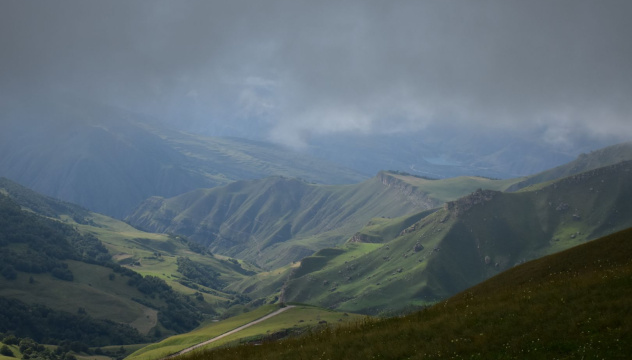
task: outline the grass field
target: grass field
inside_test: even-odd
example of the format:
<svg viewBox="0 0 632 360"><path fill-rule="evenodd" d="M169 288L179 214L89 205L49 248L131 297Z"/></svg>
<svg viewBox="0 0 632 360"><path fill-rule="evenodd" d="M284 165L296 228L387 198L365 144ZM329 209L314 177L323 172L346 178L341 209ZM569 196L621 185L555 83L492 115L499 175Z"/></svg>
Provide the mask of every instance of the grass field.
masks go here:
<svg viewBox="0 0 632 360"><path fill-rule="evenodd" d="M176 259L180 256L187 257L198 263L212 266L220 274L220 279L227 283L243 280L246 276L235 271L227 262L225 257L218 256L202 255L190 250L186 244L175 237L171 237L165 234L150 233L138 230L123 222L98 214L92 213L93 220L98 226L74 224L81 232L90 233L98 237L113 255L113 259L120 264L128 267L144 276L149 275L155 276L164 280L175 290L187 295L196 293L198 290L184 286L179 281L183 276L177 272ZM215 305L220 310L232 296L220 290L208 288L202 285L197 285L204 290L203 295L206 302ZM257 272L261 270L244 262L240 262L242 268Z"/></svg>
<svg viewBox="0 0 632 360"><path fill-rule="evenodd" d="M127 279L116 274L111 281L108 276L113 273L111 269L75 261L66 261L74 276L74 281L70 282L57 279L49 274L28 274L19 272L17 279L10 281L0 276L0 296L16 299L31 304L42 304L55 309L77 314L78 308L83 308L93 317L99 319L107 319L132 325L145 335L157 323L157 312L132 300L132 298L141 298L145 296L135 288L127 285ZM33 282L29 281L32 277Z"/></svg>
<svg viewBox="0 0 632 360"><path fill-rule="evenodd" d="M248 341L256 341L283 331L288 329L301 331L301 329L321 326L325 323L331 326L339 325L351 322L355 322L365 317L364 316L351 313L345 313L337 312L315 307L298 305L298 306L280 314L272 318L243 330L237 333L210 344L200 349L201 350L209 349L227 345L228 346Z"/></svg>
<svg viewBox="0 0 632 360"><path fill-rule="evenodd" d="M7 356L0 354L0 360L9 360L22 359L23 356L19 350L19 346L17 345L7 345L7 346L14 356L13 357ZM1 348L5 344L0 341L0 346Z"/></svg>
<svg viewBox="0 0 632 360"><path fill-rule="evenodd" d="M368 319L346 326L325 329L296 338L264 343L260 347L241 346L196 353L179 357L184 360L241 359L440 359L627 359L632 352L632 316L630 302L632 295L632 228L598 240L518 266L425 310L402 317L383 319Z"/></svg>
<svg viewBox="0 0 632 360"><path fill-rule="evenodd" d="M129 360L148 360L159 359L220 335L264 316L278 309L278 306L272 305L267 305L250 312L243 314L218 322L208 322L202 325L197 329L189 333L173 336L154 344L152 344L137 351L126 358Z"/></svg>
<svg viewBox="0 0 632 360"><path fill-rule="evenodd" d="M333 325L357 321L363 317L359 315L342 313L304 305L294 305L296 306L276 316L217 341L195 350L195 352L223 346L229 344L234 344L246 341L254 341L283 331L299 331L303 329L321 326L325 323ZM220 335L264 316L280 308L274 305L266 305L254 311L221 321L208 323L189 333L171 337L162 341L139 350L127 357L128 360L152 360L161 358Z"/></svg>

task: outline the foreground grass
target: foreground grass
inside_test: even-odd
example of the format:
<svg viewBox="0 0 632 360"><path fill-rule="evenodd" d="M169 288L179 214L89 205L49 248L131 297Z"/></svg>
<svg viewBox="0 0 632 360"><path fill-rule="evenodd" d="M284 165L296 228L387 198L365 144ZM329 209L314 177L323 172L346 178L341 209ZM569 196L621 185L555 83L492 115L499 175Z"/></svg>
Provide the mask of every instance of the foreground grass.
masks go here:
<svg viewBox="0 0 632 360"><path fill-rule="evenodd" d="M254 311L250 312L219 322L206 324L191 332L170 337L160 342L150 345L139 350L130 355L127 359L132 360L142 360L159 359L215 337L276 311L279 307L272 305L267 305L261 307Z"/></svg>
<svg viewBox="0 0 632 360"><path fill-rule="evenodd" d="M287 333L294 332L302 333L307 329L322 326L323 323L337 325L350 322L355 323L366 316L350 313L343 313L305 305L296 305L296 306L272 318L250 327L225 338L207 345L201 349L209 349L219 347L227 344L232 345L247 342L258 342L269 337L282 336Z"/></svg>
<svg viewBox="0 0 632 360"><path fill-rule="evenodd" d="M426 359L443 358L468 359L625 359L632 353L632 228L560 253L521 265L432 307L405 317L380 320L367 319L352 325L326 329L288 340L265 343L261 346L239 346L191 354L180 358L189 360L230 359Z"/></svg>
<svg viewBox="0 0 632 360"><path fill-rule="evenodd" d="M339 324L347 322L354 322L365 316L342 313L305 305L294 305L296 306L278 315L212 343L206 345L201 349L209 349L228 344L238 344L244 342L258 341L267 337L292 332L302 332L305 328L321 326L322 323L333 324ZM126 360L150 360L161 359L169 355L218 336L262 317L279 309L278 305L265 305L254 311L218 322L205 324L190 333L173 336L162 341L140 349L129 356Z"/></svg>

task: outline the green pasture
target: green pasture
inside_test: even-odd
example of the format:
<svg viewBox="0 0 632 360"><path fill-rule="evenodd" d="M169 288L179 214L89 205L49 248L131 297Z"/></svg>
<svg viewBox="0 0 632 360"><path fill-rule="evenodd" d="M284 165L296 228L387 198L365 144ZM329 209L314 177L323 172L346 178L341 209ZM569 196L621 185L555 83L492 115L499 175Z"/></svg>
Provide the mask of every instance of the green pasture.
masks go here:
<svg viewBox="0 0 632 360"><path fill-rule="evenodd" d="M262 339L275 333L287 330L297 330L312 327L317 327L326 324L331 326L360 320L364 317L356 314L342 313L306 305L295 305L296 307L289 309L282 313L217 341L195 350L198 351L241 342ZM135 352L125 359L129 360L151 360L158 359L218 336L262 317L280 308L274 305L265 305L253 311L223 321L206 323L190 333L173 336L160 342L146 347Z"/></svg>
<svg viewBox="0 0 632 360"><path fill-rule="evenodd" d="M181 275L177 271L176 259L180 256L187 257L198 263L213 266L220 274L220 279L227 283L232 283L243 279L247 276L238 273L233 270L223 261L228 258L220 256L201 255L190 250L186 244L165 234L150 233L138 230L123 222L98 214L92 213L93 221L99 226L93 226L76 224L77 229L85 233L90 233L99 238L113 256L113 260L145 276L150 275L158 277L166 281L176 291L189 295L200 291L185 286L180 283ZM231 298L228 294L216 289L211 289L204 286L198 285L203 290L203 296L208 303L219 305ZM258 270L255 268L242 262L242 266L250 270Z"/></svg>
<svg viewBox="0 0 632 360"><path fill-rule="evenodd" d="M243 342L260 340L266 337L288 329L301 331L301 329L318 327L324 325L335 326L358 321L366 316L350 313L345 313L309 306L298 305L297 307L288 310L274 317L254 325L234 334L200 348L199 350L205 350L227 345L229 346Z"/></svg>
<svg viewBox="0 0 632 360"><path fill-rule="evenodd" d="M74 261L65 261L75 276L72 282L60 280L48 274L30 274L19 272L16 280L10 280L0 277L0 296L19 300L29 304L42 304L55 309L77 314L79 308L85 309L88 314L97 319L108 319L118 322L130 324L145 335L157 322L157 312L130 299L143 298L144 294L140 293L136 288L127 285L127 278L114 274L113 280L108 279L113 270L105 267Z"/></svg>
<svg viewBox="0 0 632 360"><path fill-rule="evenodd" d="M216 322L212 321L208 321L196 329L188 333L173 336L154 344L152 344L133 353L125 359L132 360L148 360L159 359L187 348L215 337L260 318L279 309L277 305L265 305L250 312L246 313L224 320Z"/></svg>

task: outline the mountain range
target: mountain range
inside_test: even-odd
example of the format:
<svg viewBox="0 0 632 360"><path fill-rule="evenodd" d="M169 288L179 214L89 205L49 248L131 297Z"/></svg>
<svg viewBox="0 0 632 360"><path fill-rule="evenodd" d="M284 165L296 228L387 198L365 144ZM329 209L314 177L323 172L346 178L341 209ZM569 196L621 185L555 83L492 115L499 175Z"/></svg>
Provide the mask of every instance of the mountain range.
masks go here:
<svg viewBox="0 0 632 360"><path fill-rule="evenodd" d="M125 220L132 225L149 231L181 234L209 247L212 251L244 259L266 268L279 267L300 259L322 248L341 244L373 217L397 217L413 212L431 209L483 186L491 188L504 188L515 181L498 181L474 177L466 177L442 180L431 180L382 172L376 176L359 184L343 185L317 185L294 179L275 177L258 180L236 182L223 187L200 189L168 199L153 197L145 201Z"/></svg>
<svg viewBox="0 0 632 360"><path fill-rule="evenodd" d="M313 144L299 151L267 142L263 138L249 139L197 135L172 128L153 117L81 99L59 95L44 97L37 104L4 97L0 104L0 175L47 195L77 204L97 212L123 219L141 202L150 196L173 197L195 189L226 185L234 181L258 179L270 176L285 176L322 184L353 184L369 178L379 171L390 169L435 178L444 178L473 175L501 178L514 178L534 173L570 161L573 155L544 142L526 138L509 138L491 130L470 129L463 132L448 128L413 134L372 136L357 134L314 138Z"/></svg>
<svg viewBox="0 0 632 360"><path fill-rule="evenodd" d="M531 176L501 180L471 176L437 179L396 171L382 171L367 180L339 185L320 185L305 177L276 176L236 181L213 175L205 157L219 157L210 151L211 140L159 128L147 123L124 120L116 131L96 124L69 124L73 128L101 134L94 139L116 139L123 157L129 154L140 132L148 137L147 143L156 144L156 161L174 161L173 173L188 172L211 184L172 196L150 196L134 208L129 200L126 223L75 204L43 195L6 178L0 178L1 220L0 245L3 256L0 296L5 310L3 324L18 324L14 314L34 314L18 326L0 328L52 344L63 342L51 319L89 323L89 328L109 334L98 339L72 334L83 347L125 343L120 336L128 333L126 342L145 342L188 331L207 321L236 315L268 303L306 303L329 309L375 315L396 315L407 309L429 306L527 261L573 247L632 226L632 152L630 143L620 144L579 156L575 161ZM238 177L255 177L257 172L280 171L266 167L262 149L257 160L246 160L250 173L240 173L233 160L246 154L232 151L224 171ZM83 141L86 165L98 167L99 152L90 150L99 143L67 135L71 147ZM15 167L31 171L47 171L45 159ZM334 168L330 180L347 171ZM63 169L62 163L53 163L48 169ZM109 177L95 176L97 184ZM304 170L311 163L298 161ZM357 175L347 172L350 182ZM133 132L123 137L123 128ZM80 160L71 169L81 169ZM264 164L252 171L254 163Z"/></svg>
<svg viewBox="0 0 632 360"><path fill-rule="evenodd" d="M246 343L188 354L182 357L187 360L224 359L290 359L298 358L357 359L379 358L384 359L452 359L456 358L487 359L491 358L508 359L586 359L591 358L626 359L632 350L632 337L629 308L632 291L629 282L632 271L632 230L628 229L556 254L522 264L423 310L402 316L364 320L355 323L326 327L280 341L268 341L254 347L244 339Z"/></svg>
<svg viewBox="0 0 632 360"><path fill-rule="evenodd" d="M299 177L311 182L328 183L354 183L367 177L354 171L306 155L290 152L280 146L246 139L204 137L168 129L150 118L107 106L77 101L73 103L49 100L36 106L19 103L3 107L0 114L0 174L44 194L80 205L94 211L122 219L143 200L151 196L173 196L199 188L224 185L236 180L253 179L274 175Z"/></svg>
<svg viewBox="0 0 632 360"><path fill-rule="evenodd" d="M289 302L309 302L320 306L342 310L369 313L389 312L408 304L427 305L454 294L525 261L538 258L632 226L632 208L629 201L632 197L632 162L628 161L582 173L514 193L506 193L490 190L478 190L467 196L447 203L439 210L429 215L423 214L373 223L350 239L344 247L322 250L302 261L301 266L291 272L284 288L284 299Z"/></svg>

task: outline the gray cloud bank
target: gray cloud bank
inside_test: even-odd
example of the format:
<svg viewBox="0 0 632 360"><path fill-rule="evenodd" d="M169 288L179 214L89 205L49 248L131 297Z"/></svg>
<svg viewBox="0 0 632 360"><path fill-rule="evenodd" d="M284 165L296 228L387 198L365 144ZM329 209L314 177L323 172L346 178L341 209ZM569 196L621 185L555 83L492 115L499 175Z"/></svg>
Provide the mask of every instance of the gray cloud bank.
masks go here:
<svg viewBox="0 0 632 360"><path fill-rule="evenodd" d="M35 1L5 0L0 3L0 95L38 96L47 92L67 92L174 121L183 126L234 135L250 131L291 145L302 146L313 136L341 132L363 133L416 131L442 123L472 127L488 127L537 133L552 143L587 137L629 138L632 133L632 1L543 0L539 1L253 1Z"/></svg>

